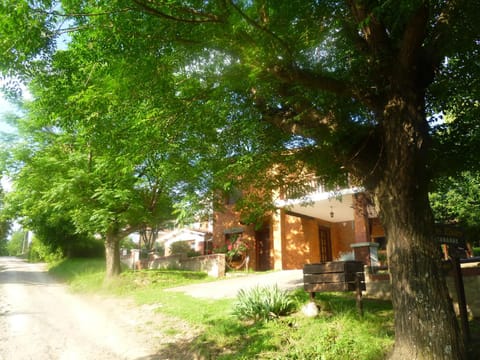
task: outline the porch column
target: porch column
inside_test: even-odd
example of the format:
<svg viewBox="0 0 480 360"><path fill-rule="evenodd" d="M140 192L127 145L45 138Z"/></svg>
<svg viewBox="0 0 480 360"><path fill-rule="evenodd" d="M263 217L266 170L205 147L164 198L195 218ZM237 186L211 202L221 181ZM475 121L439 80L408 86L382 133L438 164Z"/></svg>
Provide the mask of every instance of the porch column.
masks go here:
<svg viewBox="0 0 480 360"><path fill-rule="evenodd" d="M360 261L369 266L378 266L378 244L371 241L371 231L367 208L369 201L365 193L356 193L353 198L354 216L354 224L355 242L351 246L354 252L354 256L355 260Z"/></svg>
<svg viewBox="0 0 480 360"><path fill-rule="evenodd" d="M284 210L278 209L272 214L272 242L273 264L273 270L283 270L282 255L283 246L284 230L284 221L285 217Z"/></svg>
<svg viewBox="0 0 480 360"><path fill-rule="evenodd" d="M361 193L358 193L353 195L354 223L355 243L364 243L370 241L370 230L367 207L368 200L365 194Z"/></svg>

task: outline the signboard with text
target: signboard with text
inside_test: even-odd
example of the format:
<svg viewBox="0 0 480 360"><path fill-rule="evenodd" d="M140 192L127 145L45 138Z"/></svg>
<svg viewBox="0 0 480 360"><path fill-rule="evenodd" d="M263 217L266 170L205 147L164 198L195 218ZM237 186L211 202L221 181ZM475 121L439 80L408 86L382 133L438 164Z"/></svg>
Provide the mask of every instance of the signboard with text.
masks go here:
<svg viewBox="0 0 480 360"><path fill-rule="evenodd" d="M461 228L457 226L451 225L435 224L435 237L440 244L450 245L449 246L465 248L466 244L464 232Z"/></svg>
<svg viewBox="0 0 480 360"><path fill-rule="evenodd" d="M466 253L467 247L466 243L465 236L463 229L457 226L451 225L439 224L435 224L435 237L438 242L442 245L446 245L448 249L448 256L455 258L465 258L467 254Z"/></svg>

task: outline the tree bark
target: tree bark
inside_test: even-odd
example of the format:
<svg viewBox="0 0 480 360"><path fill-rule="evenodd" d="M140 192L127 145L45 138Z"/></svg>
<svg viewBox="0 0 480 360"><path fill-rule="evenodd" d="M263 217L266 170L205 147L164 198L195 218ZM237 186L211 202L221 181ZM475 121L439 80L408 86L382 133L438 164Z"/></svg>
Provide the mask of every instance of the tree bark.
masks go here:
<svg viewBox="0 0 480 360"><path fill-rule="evenodd" d="M117 235L118 234L107 233L105 240L106 270L106 280L117 276L121 273L120 252L120 242L121 236Z"/></svg>
<svg viewBox="0 0 480 360"><path fill-rule="evenodd" d="M377 195L382 219L388 241L387 249L392 288L392 299L395 315L395 346L390 358L395 360L412 359L465 359L465 350L441 266L440 246L434 241L434 222L428 199L428 177L425 157L428 139L428 126L425 118L423 96L419 96L419 91L412 91L406 94L398 92L386 101L386 105L379 116L383 148L381 175L376 184L375 191Z"/></svg>

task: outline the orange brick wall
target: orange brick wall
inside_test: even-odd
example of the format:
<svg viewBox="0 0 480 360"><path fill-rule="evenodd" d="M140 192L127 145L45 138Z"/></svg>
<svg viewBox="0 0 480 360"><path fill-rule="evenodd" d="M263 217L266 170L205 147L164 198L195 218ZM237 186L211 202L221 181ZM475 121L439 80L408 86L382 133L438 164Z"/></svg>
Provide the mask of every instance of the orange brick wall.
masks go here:
<svg viewBox="0 0 480 360"><path fill-rule="evenodd" d="M354 226L353 221L340 223L331 223L309 218L290 215L285 215L285 239L282 249L282 265L283 269L301 269L305 263L315 263L319 261L320 257L319 249L318 230L319 226L330 228L330 232L332 247L332 255L334 260L340 257L340 253L351 252L352 250L350 246L354 241Z"/></svg>
<svg viewBox="0 0 480 360"><path fill-rule="evenodd" d="M250 258L250 266L254 266L256 264L255 233L253 225L243 225L239 223L239 214L233 210L233 206L228 206L221 212L215 212L214 215L213 242L213 248L225 246L225 231L229 229L243 229L242 240L249 246L248 255Z"/></svg>
<svg viewBox="0 0 480 360"><path fill-rule="evenodd" d="M334 260L339 258L341 253L350 252L352 251L350 244L354 243L355 239L354 222L352 221L347 221L349 222L333 223L331 227L332 249L332 255Z"/></svg>
<svg viewBox="0 0 480 360"><path fill-rule="evenodd" d="M319 227L331 229L331 223L317 219L315 221L315 228L313 229L314 233L312 235L310 239L310 255L308 259L306 259L305 263L318 263L320 260L320 252L319 231ZM330 230L330 235L332 243L332 248L334 240Z"/></svg>
<svg viewBox="0 0 480 360"><path fill-rule="evenodd" d="M282 268L286 270L289 269L301 269L305 263L315 263L319 261L320 257L319 251L318 228L320 226L330 228L330 233L332 245L332 255L334 260L340 257L340 253L351 252L352 250L350 246L354 241L354 226L353 221L340 223L330 223L314 219L286 214L284 228L284 241L282 245Z"/></svg>
<svg viewBox="0 0 480 360"><path fill-rule="evenodd" d="M282 269L301 269L305 263L315 263L319 261L320 257L319 251L318 228L320 226L330 229L330 234L332 246L332 254L333 260L338 259L341 253L352 252L350 244L354 243L355 239L354 222L331 223L307 217L296 216L292 214L282 212L282 216L271 222L271 245L272 267L277 255ZM213 241L214 247L224 246L225 242L225 230L234 228L243 229L243 239L249 244L250 267L254 269L256 264L255 231L253 226L247 226L240 224L238 214L228 207L222 212L215 212L214 223Z"/></svg>
<svg viewBox="0 0 480 360"><path fill-rule="evenodd" d="M218 212L218 211L214 213L214 222L213 239L213 243L214 247L219 247L225 245L225 230L230 228L237 227L243 227L238 221L238 215L234 212L233 212L231 207L226 207L223 212Z"/></svg>
<svg viewBox="0 0 480 360"><path fill-rule="evenodd" d="M306 239L311 231L308 221L299 217L286 214L285 219L285 224L284 228L285 240L282 246L282 266L284 270L302 268L306 258L308 257L310 246Z"/></svg>
<svg viewBox="0 0 480 360"><path fill-rule="evenodd" d="M373 238L380 237L384 237L385 235L385 233L382 225L381 224L379 219L377 218L371 220L371 237ZM372 239L369 241L373 241Z"/></svg>

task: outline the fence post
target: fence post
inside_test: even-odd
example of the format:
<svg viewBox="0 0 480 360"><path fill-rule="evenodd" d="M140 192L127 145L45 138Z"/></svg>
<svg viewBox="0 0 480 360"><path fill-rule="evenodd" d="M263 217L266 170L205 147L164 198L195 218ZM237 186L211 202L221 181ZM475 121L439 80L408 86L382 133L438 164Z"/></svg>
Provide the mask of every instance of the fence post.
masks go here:
<svg viewBox="0 0 480 360"><path fill-rule="evenodd" d="M361 281L362 273L357 272L356 275L356 301L358 313L363 317L363 307L362 298Z"/></svg>

